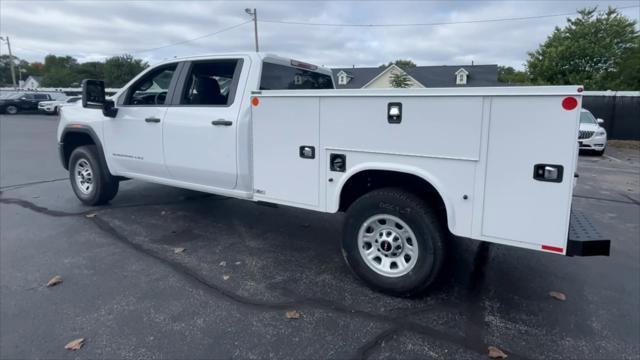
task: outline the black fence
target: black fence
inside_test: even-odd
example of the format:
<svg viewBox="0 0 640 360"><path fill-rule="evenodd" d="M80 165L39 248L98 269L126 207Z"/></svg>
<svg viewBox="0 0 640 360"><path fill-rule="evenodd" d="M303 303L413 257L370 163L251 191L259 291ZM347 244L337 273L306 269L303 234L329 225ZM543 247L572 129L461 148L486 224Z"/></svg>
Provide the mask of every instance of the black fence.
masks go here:
<svg viewBox="0 0 640 360"><path fill-rule="evenodd" d="M584 94L582 107L590 111L596 118L600 118L604 120L603 126L606 130L609 139L628 140L640 140L640 95L633 95L612 93L610 94Z"/></svg>

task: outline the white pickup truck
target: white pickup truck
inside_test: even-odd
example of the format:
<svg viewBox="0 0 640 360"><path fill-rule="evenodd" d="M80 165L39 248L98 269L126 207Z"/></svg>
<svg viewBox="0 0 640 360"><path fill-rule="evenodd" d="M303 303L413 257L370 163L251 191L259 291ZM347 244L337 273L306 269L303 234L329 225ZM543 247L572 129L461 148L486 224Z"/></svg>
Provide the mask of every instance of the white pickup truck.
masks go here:
<svg viewBox="0 0 640 360"><path fill-rule="evenodd" d="M58 133L60 156L76 196L87 205L105 204L117 194L119 181L131 178L253 201L279 204L330 213L346 212L342 243L344 257L357 275L375 289L401 296L421 293L433 283L442 267L450 235L564 255L608 255L610 245L585 218L570 210L578 155L577 142L582 88L578 86L351 90L335 90L330 70L303 62L257 53L176 58L146 69L111 98L105 98L103 81L84 80L82 106L62 108Z"/></svg>

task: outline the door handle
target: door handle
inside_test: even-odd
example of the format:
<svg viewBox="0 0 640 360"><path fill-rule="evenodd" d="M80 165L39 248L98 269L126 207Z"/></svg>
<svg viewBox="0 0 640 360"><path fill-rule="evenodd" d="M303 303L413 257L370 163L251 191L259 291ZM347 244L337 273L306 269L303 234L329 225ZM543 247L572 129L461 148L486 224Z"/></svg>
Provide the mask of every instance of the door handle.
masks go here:
<svg viewBox="0 0 640 360"><path fill-rule="evenodd" d="M150 123L159 123L161 120L158 118L154 117L150 117L145 119L145 122Z"/></svg>
<svg viewBox="0 0 640 360"><path fill-rule="evenodd" d="M230 126L232 125L232 121L222 119L218 119L211 122L212 125L217 126Z"/></svg>
<svg viewBox="0 0 640 360"><path fill-rule="evenodd" d="M535 180L547 182L554 182L558 183L562 182L563 176L563 165L545 164L535 164L533 177Z"/></svg>

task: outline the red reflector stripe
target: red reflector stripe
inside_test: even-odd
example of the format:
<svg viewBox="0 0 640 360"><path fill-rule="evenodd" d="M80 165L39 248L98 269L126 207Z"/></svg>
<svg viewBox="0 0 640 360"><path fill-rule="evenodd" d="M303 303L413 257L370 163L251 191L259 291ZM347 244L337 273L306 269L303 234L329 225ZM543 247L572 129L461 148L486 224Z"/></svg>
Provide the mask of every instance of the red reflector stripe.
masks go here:
<svg viewBox="0 0 640 360"><path fill-rule="evenodd" d="M545 245L541 245L542 249L545 250L562 253L563 252L563 248L556 247Z"/></svg>

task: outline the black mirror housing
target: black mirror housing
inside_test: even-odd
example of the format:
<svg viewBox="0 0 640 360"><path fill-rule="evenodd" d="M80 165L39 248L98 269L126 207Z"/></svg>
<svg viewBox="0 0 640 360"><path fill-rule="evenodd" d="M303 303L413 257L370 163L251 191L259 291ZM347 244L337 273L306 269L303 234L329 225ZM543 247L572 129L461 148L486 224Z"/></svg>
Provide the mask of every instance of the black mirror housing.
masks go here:
<svg viewBox="0 0 640 360"><path fill-rule="evenodd" d="M111 117L116 117L117 111L114 101L106 99L104 81L89 79L82 80L82 106L85 108L90 108L101 109L104 116Z"/></svg>
<svg viewBox="0 0 640 360"><path fill-rule="evenodd" d="M85 108L97 108L101 109L106 100L105 91L104 81L88 79L82 80L82 106Z"/></svg>

